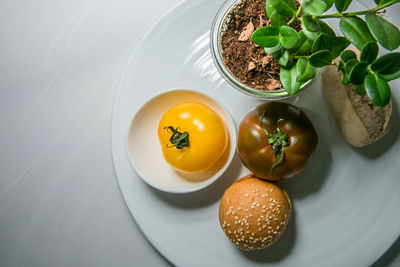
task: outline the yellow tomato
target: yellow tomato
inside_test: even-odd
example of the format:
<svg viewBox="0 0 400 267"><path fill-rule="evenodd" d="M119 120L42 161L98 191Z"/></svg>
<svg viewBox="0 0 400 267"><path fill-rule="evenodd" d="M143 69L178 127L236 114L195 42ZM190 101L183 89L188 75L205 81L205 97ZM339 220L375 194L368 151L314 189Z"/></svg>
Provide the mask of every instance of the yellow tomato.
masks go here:
<svg viewBox="0 0 400 267"><path fill-rule="evenodd" d="M158 129L158 134L164 158L173 168L179 171L187 173L203 172L209 169L219 160L226 150L228 143L228 133L225 125L222 119L214 110L203 104L196 102L184 102L173 107L164 114L160 121Z"/></svg>

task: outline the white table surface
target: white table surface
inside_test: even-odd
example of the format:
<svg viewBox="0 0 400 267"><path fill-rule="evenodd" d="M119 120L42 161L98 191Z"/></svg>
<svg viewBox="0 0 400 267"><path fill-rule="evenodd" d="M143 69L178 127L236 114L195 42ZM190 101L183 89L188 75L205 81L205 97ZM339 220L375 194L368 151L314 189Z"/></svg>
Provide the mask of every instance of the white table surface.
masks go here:
<svg viewBox="0 0 400 267"><path fill-rule="evenodd" d="M2 0L0 4L0 209L0 266L164 266L168 264L146 240L132 218L121 196L113 171L110 141L110 129L113 101L121 75L130 53L146 32L160 16L177 4L179 0L132 1L124 0L50 0ZM377 262L376 266L400 266L400 240Z"/></svg>

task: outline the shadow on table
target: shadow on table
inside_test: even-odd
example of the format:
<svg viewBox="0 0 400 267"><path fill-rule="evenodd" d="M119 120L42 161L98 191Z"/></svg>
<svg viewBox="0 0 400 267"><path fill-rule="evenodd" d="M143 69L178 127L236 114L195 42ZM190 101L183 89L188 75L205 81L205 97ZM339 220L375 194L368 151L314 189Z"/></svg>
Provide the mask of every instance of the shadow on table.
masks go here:
<svg viewBox="0 0 400 267"><path fill-rule="evenodd" d="M400 254L400 237L398 237L394 244L391 247L385 254L372 265L372 267L378 267L389 266Z"/></svg>
<svg viewBox="0 0 400 267"><path fill-rule="evenodd" d="M330 140L329 136L326 132L325 125L317 125L315 122L314 125L318 134L318 146L311 160L303 173L293 178L279 181L279 184L286 189L289 195L292 199L294 201L299 198L304 198L313 193L318 192L325 182L328 176L332 161L331 148L333 140ZM315 121L322 121L322 118L316 118L320 115L311 111L307 111L307 115Z"/></svg>
<svg viewBox="0 0 400 267"><path fill-rule="evenodd" d="M256 251L248 251L250 252L241 251L243 255L251 261L261 263L269 263L278 262L283 259L288 255L289 255L293 248L296 242L296 213L293 207L291 217L287 226L287 227L279 240L268 248L268 249Z"/></svg>
<svg viewBox="0 0 400 267"><path fill-rule="evenodd" d="M392 98L392 124L391 128L387 134L379 140L372 144L365 147L360 148L356 148L352 147L354 151L366 157L371 159L375 159L379 157L389 150L398 139L400 134L400 116L398 106L398 104L393 96Z"/></svg>
<svg viewBox="0 0 400 267"><path fill-rule="evenodd" d="M233 182L239 178L240 171L243 167L241 161L236 153L230 165L223 175L216 181L207 187L199 191L191 193L179 194L172 194L159 191L155 189L151 190L156 196L160 198L164 201L175 206L182 208L193 209L205 207L211 205L216 202L220 200L224 192Z"/></svg>

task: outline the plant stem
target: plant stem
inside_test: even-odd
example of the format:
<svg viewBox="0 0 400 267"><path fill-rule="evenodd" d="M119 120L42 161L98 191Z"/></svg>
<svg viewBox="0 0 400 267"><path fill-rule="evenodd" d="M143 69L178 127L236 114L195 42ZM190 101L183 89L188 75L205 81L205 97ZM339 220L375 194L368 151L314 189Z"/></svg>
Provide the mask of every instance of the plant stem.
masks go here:
<svg viewBox="0 0 400 267"><path fill-rule="evenodd" d="M301 5L295 14L287 24L289 26L295 22L296 20L300 15L302 8L302 7Z"/></svg>
<svg viewBox="0 0 400 267"><path fill-rule="evenodd" d="M381 5L379 5L374 8L371 9L354 12L340 13L339 12L331 14L324 15L318 16L312 16L315 18L334 18L349 17L366 14L369 13L376 13L376 12L400 1L398 0L393 0Z"/></svg>

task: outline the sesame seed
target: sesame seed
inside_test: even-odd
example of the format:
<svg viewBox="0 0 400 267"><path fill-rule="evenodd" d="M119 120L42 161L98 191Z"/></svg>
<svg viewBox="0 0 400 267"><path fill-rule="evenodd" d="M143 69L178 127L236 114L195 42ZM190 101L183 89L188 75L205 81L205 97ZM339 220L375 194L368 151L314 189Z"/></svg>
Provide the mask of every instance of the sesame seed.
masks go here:
<svg viewBox="0 0 400 267"><path fill-rule="evenodd" d="M246 192L245 195L246 198L249 196Z"/></svg>
<svg viewBox="0 0 400 267"><path fill-rule="evenodd" d="M270 190L271 194L274 190L272 187Z"/></svg>

